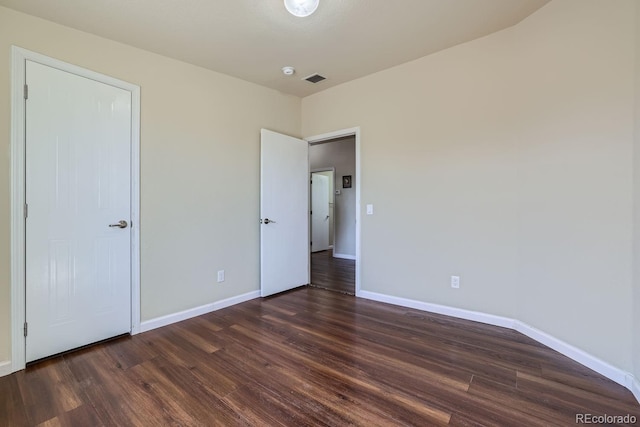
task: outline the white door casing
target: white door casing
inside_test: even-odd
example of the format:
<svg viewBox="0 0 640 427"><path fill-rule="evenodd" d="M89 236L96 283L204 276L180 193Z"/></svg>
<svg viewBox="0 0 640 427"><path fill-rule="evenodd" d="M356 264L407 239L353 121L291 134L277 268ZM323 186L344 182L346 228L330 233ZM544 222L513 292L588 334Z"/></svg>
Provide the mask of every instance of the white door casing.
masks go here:
<svg viewBox="0 0 640 427"><path fill-rule="evenodd" d="M23 369L27 361L125 332L138 333L140 324L139 291L139 87L128 83L14 46L12 50L11 225L11 275L12 371ZM95 227L88 218L91 212L104 227L92 235L90 230ZM74 121L74 131L64 131L60 125L65 118ZM55 345L47 350L34 346L41 338ZM22 331L28 313L29 320L29 347ZM129 222L126 229L107 226L121 220ZM37 327L38 319L48 319L45 333ZM113 138L126 140L126 146L110 144ZM45 230L45 242L37 240L38 231ZM106 126L114 120L126 124L122 127ZM24 95L26 82L30 84L28 100ZM25 220L26 200L30 202L29 215ZM38 146L35 138L52 143ZM74 313L91 318L74 318ZM42 208L50 213L43 215Z"/></svg>
<svg viewBox="0 0 640 427"><path fill-rule="evenodd" d="M265 297L309 283L309 190L308 179L309 175L308 142L299 139L262 129L261 134L260 209L260 278L261 296Z"/></svg>
<svg viewBox="0 0 640 427"><path fill-rule="evenodd" d="M323 251L329 249L329 177L316 173L312 173L311 186L311 252Z"/></svg>
<svg viewBox="0 0 640 427"><path fill-rule="evenodd" d="M31 61L26 62L26 78L29 94L26 104L26 201L28 208L26 227L26 320L29 327L26 339L26 362L32 361L131 331L131 283L130 234L131 92ZM127 228L109 226L124 220Z"/></svg>

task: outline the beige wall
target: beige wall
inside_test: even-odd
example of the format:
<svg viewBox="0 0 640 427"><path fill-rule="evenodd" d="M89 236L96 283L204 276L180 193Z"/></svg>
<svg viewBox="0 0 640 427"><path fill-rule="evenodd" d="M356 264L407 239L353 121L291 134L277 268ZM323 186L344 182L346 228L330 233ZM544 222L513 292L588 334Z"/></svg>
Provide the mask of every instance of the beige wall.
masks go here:
<svg viewBox="0 0 640 427"><path fill-rule="evenodd" d="M519 74L527 77L527 87L521 94L526 101L521 107L524 132L520 133L518 163L519 177L519 318L630 372L632 368L632 205L632 157L633 151L635 1L596 2L558 2L540 10L535 19L524 22L519 28L520 36Z"/></svg>
<svg viewBox="0 0 640 427"><path fill-rule="evenodd" d="M632 159L634 95L634 1L555 0L513 28L316 94L303 99L303 135L314 135L355 126L362 127L362 204L375 203L375 216L362 216L362 289L412 299L516 318L631 373L632 369L632 337L640 334L637 324L632 332ZM450 275L461 275L461 288L453 291L448 284Z"/></svg>
<svg viewBox="0 0 640 427"><path fill-rule="evenodd" d="M256 290L259 286L258 226L259 210L259 131L261 127L293 135L300 135L300 99L236 79L67 28L0 7L0 225L0 362L10 359L10 273L9 269L10 201L9 149L10 145L10 46L15 45L118 78L141 86L141 319L146 320ZM222 284L215 283L218 269L226 269L226 281Z"/></svg>
<svg viewBox="0 0 640 427"><path fill-rule="evenodd" d="M634 289L633 298L634 304L633 311L634 315L633 320L634 329L633 327L634 349L633 353L634 373L637 383L638 390L640 393L640 3L636 2L636 44L635 49L636 53L635 88L636 103L635 108L635 120L634 159L634 239Z"/></svg>

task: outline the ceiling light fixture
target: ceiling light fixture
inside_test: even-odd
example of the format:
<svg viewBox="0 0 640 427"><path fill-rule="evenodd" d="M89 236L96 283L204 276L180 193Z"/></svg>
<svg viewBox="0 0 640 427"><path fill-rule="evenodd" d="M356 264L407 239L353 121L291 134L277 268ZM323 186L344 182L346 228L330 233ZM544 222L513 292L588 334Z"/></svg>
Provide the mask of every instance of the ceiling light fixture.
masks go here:
<svg viewBox="0 0 640 427"><path fill-rule="evenodd" d="M315 12L319 4L319 0L284 0L284 4L286 9L293 15L299 17L306 17L310 15Z"/></svg>
<svg viewBox="0 0 640 427"><path fill-rule="evenodd" d="M284 75L289 76L293 75L295 72L295 68L290 66L286 66L282 68L282 71Z"/></svg>

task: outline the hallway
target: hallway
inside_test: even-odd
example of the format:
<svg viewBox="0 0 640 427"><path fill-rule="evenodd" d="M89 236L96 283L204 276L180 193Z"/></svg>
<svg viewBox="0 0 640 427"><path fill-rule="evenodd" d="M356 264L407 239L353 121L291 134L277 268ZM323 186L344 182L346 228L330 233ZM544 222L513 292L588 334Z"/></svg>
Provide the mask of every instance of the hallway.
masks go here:
<svg viewBox="0 0 640 427"><path fill-rule="evenodd" d="M342 259L333 257L333 250L329 250L311 253L311 286L343 293L351 295L355 295L355 260Z"/></svg>

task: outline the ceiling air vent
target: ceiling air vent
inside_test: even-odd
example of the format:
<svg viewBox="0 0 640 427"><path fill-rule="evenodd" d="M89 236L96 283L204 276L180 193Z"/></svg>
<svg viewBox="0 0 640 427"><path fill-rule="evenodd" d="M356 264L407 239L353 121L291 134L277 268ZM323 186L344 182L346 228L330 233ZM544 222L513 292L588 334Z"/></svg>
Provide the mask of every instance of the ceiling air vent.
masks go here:
<svg viewBox="0 0 640 427"><path fill-rule="evenodd" d="M317 83L326 79L326 78L316 73L302 79L312 83Z"/></svg>

